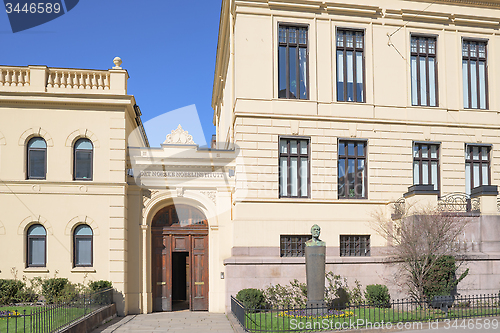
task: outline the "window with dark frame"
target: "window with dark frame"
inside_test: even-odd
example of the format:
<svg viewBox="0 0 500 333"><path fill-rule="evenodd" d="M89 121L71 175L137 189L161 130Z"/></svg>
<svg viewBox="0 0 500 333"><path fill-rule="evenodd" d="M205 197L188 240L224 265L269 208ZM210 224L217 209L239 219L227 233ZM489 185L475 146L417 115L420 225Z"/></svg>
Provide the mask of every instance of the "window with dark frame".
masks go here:
<svg viewBox="0 0 500 333"><path fill-rule="evenodd" d="M440 178L439 155L439 144L414 143L413 148L413 185L433 185L435 190L440 190Z"/></svg>
<svg viewBox="0 0 500 333"><path fill-rule="evenodd" d="M83 224L76 227L74 231L74 239L73 241L74 247L73 256L74 254L73 262L75 267L88 267L93 266L93 233L91 227Z"/></svg>
<svg viewBox="0 0 500 333"><path fill-rule="evenodd" d="M486 185L491 185L490 164L490 154L491 146L479 145L466 145L465 161L466 189L466 194L470 195L472 189L479 186Z"/></svg>
<svg viewBox="0 0 500 333"><path fill-rule="evenodd" d="M35 224L30 226L27 232L27 254L26 252L27 258L26 263L27 267L46 267L46 231L44 227L40 224Z"/></svg>
<svg viewBox="0 0 500 333"><path fill-rule="evenodd" d="M74 145L74 158L73 162L74 168L74 180L92 180L93 176L93 146L90 140L85 138L81 138L76 141Z"/></svg>
<svg viewBox="0 0 500 333"><path fill-rule="evenodd" d="M370 256L370 235L340 235L340 256Z"/></svg>
<svg viewBox="0 0 500 333"><path fill-rule="evenodd" d="M27 179L46 179L47 159L47 146L46 142L43 138L39 137L33 137L28 141L27 148Z"/></svg>
<svg viewBox="0 0 500 333"><path fill-rule="evenodd" d="M366 149L367 141L357 141L339 140L338 147L338 195L339 199L363 198L367 198L366 163Z"/></svg>
<svg viewBox="0 0 500 333"><path fill-rule="evenodd" d="M436 37L411 36L411 91L412 105L421 106L438 106L437 66L436 59Z"/></svg>
<svg viewBox="0 0 500 333"><path fill-rule="evenodd" d="M337 29L336 44L337 78L337 101L356 102L365 102L364 69L364 30L341 29Z"/></svg>
<svg viewBox="0 0 500 333"><path fill-rule="evenodd" d="M481 41L464 39L462 42L462 60L463 84L464 108L479 109L488 109L488 93L487 70L487 41Z"/></svg>
<svg viewBox="0 0 500 333"><path fill-rule="evenodd" d="M305 257L305 243L313 237L310 235L280 235L280 257Z"/></svg>
<svg viewBox="0 0 500 333"><path fill-rule="evenodd" d="M308 50L307 46L308 38L308 28L305 26L297 26L285 24L279 24L278 66L278 97L292 99L308 99Z"/></svg>
<svg viewBox="0 0 500 333"><path fill-rule="evenodd" d="M308 198L310 194L310 164L309 160L310 150L310 142L309 138L280 138L279 155L279 197Z"/></svg>

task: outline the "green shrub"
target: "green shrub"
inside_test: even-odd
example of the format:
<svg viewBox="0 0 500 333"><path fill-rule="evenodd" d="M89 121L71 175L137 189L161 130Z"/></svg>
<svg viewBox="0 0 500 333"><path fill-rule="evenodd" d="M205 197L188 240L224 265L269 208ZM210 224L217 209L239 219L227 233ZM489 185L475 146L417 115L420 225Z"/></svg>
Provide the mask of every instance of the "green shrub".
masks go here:
<svg viewBox="0 0 500 333"><path fill-rule="evenodd" d="M42 293L47 303L53 303L58 302L64 300L67 293L71 293L71 287L68 286L70 283L67 278L48 278L42 282Z"/></svg>
<svg viewBox="0 0 500 333"><path fill-rule="evenodd" d="M101 289L112 288L112 282L105 280L100 280L98 281L93 281L89 282L89 287L92 292L95 292L101 290Z"/></svg>
<svg viewBox="0 0 500 333"><path fill-rule="evenodd" d="M456 294L456 288L459 282L465 278L468 274L469 270L468 268L457 280L456 276L456 272L458 268L454 257L449 255L437 258L434 264L425 276L424 285L423 283L424 294L428 301L432 301L433 297L436 296L451 295Z"/></svg>
<svg viewBox="0 0 500 333"><path fill-rule="evenodd" d="M7 304L18 303L24 301L24 294L25 284L23 281L11 279L0 279L0 304Z"/></svg>
<svg viewBox="0 0 500 333"><path fill-rule="evenodd" d="M391 308L390 301L390 295L387 286L378 284L373 285L367 285L365 295L365 297L369 305L380 307Z"/></svg>
<svg viewBox="0 0 500 333"><path fill-rule="evenodd" d="M264 295L262 291L258 289L249 288L247 289L243 289L238 292L236 296L236 299L243 303L246 308L253 309L258 309L265 308L265 300Z"/></svg>
<svg viewBox="0 0 500 333"><path fill-rule="evenodd" d="M280 308L304 308L306 304L307 298L307 287L305 283L302 283L295 279L292 281L290 281L289 285L282 286L281 284L272 285L265 289L263 292L266 304L275 309Z"/></svg>

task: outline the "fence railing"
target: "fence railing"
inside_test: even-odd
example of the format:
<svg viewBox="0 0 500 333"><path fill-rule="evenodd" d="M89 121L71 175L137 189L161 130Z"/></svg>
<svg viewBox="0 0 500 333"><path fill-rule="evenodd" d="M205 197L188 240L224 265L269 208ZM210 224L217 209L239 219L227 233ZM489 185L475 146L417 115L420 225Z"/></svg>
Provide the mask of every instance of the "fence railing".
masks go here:
<svg viewBox="0 0 500 333"><path fill-rule="evenodd" d="M54 332L78 320L95 311L113 303L113 289L109 288L90 294L82 294L67 301L49 305L33 307L29 309L16 310L16 307L8 307L4 310L0 309L0 333L49 333Z"/></svg>
<svg viewBox="0 0 500 333"><path fill-rule="evenodd" d="M500 316L500 295L455 296L448 308L442 304L434 304L418 302L410 300L397 300L382 304L370 304L348 305L343 308L332 309L328 308L309 308L255 309L247 308L240 302L231 296L231 310L246 332L284 332L359 329L365 328L369 329L394 328L416 329L429 328L429 324L442 320L452 320L496 316ZM487 318L482 320L493 328L499 328L500 324L497 318L491 319Z"/></svg>

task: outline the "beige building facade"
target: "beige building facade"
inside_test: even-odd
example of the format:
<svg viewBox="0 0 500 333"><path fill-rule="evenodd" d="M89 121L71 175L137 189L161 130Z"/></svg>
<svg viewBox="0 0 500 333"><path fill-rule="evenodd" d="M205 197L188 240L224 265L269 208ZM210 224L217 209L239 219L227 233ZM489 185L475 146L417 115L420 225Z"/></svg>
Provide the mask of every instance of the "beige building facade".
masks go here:
<svg viewBox="0 0 500 333"><path fill-rule="evenodd" d="M212 149L201 149L179 124L168 124L165 142L159 147L149 147L135 99L127 90L128 75L117 58L113 68L104 71L39 67L0 67L0 252L9 254L0 261L0 278L47 276L69 277L74 282L104 279L112 281L120 315L184 309L227 312L230 296L245 288L259 288L296 279L305 281L303 246L314 223L322 227L321 238L327 245L327 270L364 284L381 283L388 285L393 298L405 295L393 278L393 269L384 256L385 241L375 233L371 224L373 213L380 210L397 220L399 209L411 203L429 204L470 217L474 221L460 241L471 274L460 285L461 293L497 293L500 287L500 221L497 207L500 131L498 88L500 1L406 1L222 0L212 103L217 136Z"/></svg>
<svg viewBox="0 0 500 333"><path fill-rule="evenodd" d="M219 147L237 146L241 150L236 162L236 181L233 205L231 257L226 260L226 295L235 295L239 289L287 282L294 278L305 281L304 259L300 247L314 222L322 227L321 237L327 244L327 269L363 284L383 283L388 285L394 298L405 295L393 279L391 266L384 263L385 241L375 233L370 223L374 212L383 209L389 214L403 202L419 201L475 216L473 225L460 241L470 254L470 274L461 284L462 293L498 292L500 285L499 265L500 233L496 199L499 176L499 121L498 78L500 1L353 1L237 0L223 2L221 16L212 105ZM482 207L474 208L479 199Z"/></svg>

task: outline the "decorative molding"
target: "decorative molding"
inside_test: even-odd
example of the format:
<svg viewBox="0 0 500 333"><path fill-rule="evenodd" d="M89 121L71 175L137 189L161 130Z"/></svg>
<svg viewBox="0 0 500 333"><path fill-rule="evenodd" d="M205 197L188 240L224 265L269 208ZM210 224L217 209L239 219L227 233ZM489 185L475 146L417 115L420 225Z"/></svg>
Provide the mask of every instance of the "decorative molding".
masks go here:
<svg viewBox="0 0 500 333"><path fill-rule="evenodd" d="M100 147L100 143L96 135L92 132L90 130L81 128L70 133L66 139L65 146L68 147L72 147L77 138L86 138L92 141L94 148L96 148Z"/></svg>
<svg viewBox="0 0 500 333"><path fill-rule="evenodd" d="M215 204L213 205L217 205L216 200L216 196L217 192L215 191L201 191L199 192L203 194L207 197Z"/></svg>
<svg viewBox="0 0 500 333"><path fill-rule="evenodd" d="M154 191L145 190L143 196L143 204L144 206L147 205L148 201L149 201L160 191L156 190L152 190Z"/></svg>
<svg viewBox="0 0 500 333"><path fill-rule="evenodd" d="M28 139L32 137L39 137L37 136L44 138L48 147L53 147L53 140L49 133L41 128L30 128L23 132L18 141L19 146L24 146L27 142Z"/></svg>
<svg viewBox="0 0 500 333"><path fill-rule="evenodd" d="M81 224L85 224L91 227L94 236L99 236L100 232L99 228L97 224L93 219L88 216L82 216L84 215L80 216L76 216L70 220L67 224L65 228L65 235L70 236L76 226Z"/></svg>
<svg viewBox="0 0 500 333"><path fill-rule="evenodd" d="M191 135L189 135L188 131L185 131L180 124L179 124L177 128L176 129L171 131L171 134L166 135L166 140L162 143L165 144L191 144L195 145L195 143Z"/></svg>
<svg viewBox="0 0 500 333"><path fill-rule="evenodd" d="M29 226L33 224L39 224L43 225L46 230L48 234L53 235L53 229L49 221L45 218L41 216L35 217L31 215L22 220L18 227L18 232L17 230L18 235L24 235L27 228Z"/></svg>
<svg viewBox="0 0 500 333"><path fill-rule="evenodd" d="M177 197L183 197L184 195L184 188L182 187L177 187L176 189Z"/></svg>

